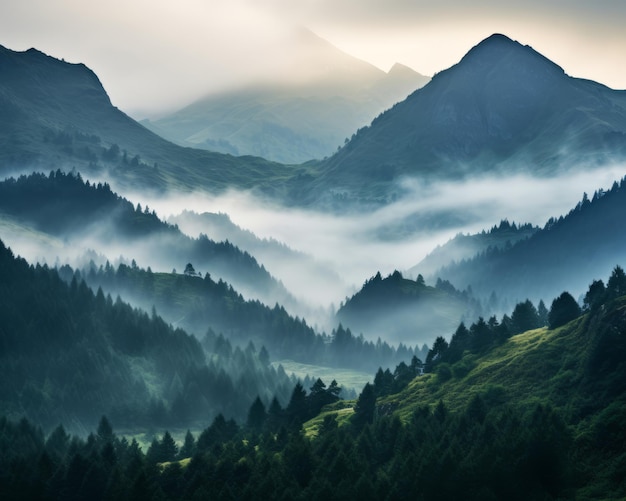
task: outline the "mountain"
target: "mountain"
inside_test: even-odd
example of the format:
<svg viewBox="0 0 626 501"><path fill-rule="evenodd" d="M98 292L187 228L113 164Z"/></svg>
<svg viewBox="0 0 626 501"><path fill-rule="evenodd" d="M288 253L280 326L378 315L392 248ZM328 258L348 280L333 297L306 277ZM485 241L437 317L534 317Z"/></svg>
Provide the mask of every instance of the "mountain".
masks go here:
<svg viewBox="0 0 626 501"><path fill-rule="evenodd" d="M289 50L297 55L295 60L289 62L286 77L252 86L210 95L176 112L153 121L142 121L144 125L158 134L178 144L236 155L253 155L283 163L294 164L330 156L359 128L369 124L373 118L426 83L428 78L398 63L387 73L342 52L310 31L300 30Z"/></svg>
<svg viewBox="0 0 626 501"><path fill-rule="evenodd" d="M113 106L96 75L82 64L70 64L48 56L34 49L23 52L16 52L0 46L0 111L2 118L0 125L0 173L29 172L37 169L64 168L68 170L75 167L85 174L101 178L107 176L123 186L131 186L141 190L175 188L186 190L203 189L216 192L232 186L245 189L266 187L269 192L280 192L280 185L276 180L292 174L294 169L258 158L236 158L232 156L180 147L157 136Z"/></svg>
<svg viewBox="0 0 626 501"><path fill-rule="evenodd" d="M401 181L415 177L420 185L433 181L518 173L554 175L580 168L593 168L625 157L626 92L615 91L595 82L568 77L562 69L532 49L500 35L493 35L473 48L458 64L437 74L430 82L356 132L353 138L328 160L290 166L250 156L238 157L178 146L164 140L113 107L95 74L83 65L73 65L49 57L33 49L22 53L0 48L0 109L5 119L0 127L0 173L31 171L35 168L76 168L95 179L106 177L120 185L142 189L206 190L215 193L230 188L259 191L289 205L318 205L341 210L354 201L377 205L390 202L407 192Z"/></svg>
<svg viewBox="0 0 626 501"><path fill-rule="evenodd" d="M194 273L208 273L231 284L248 297L257 298L271 305L278 303L296 308L297 303L287 290L248 254L227 242L217 242L204 235L194 239L183 234L177 227L164 223L147 207L136 206L114 193L107 184L91 184L82 180L79 174L65 174L57 170L48 175L34 174L0 182L0 217L9 216L13 222L55 238L51 249L42 251L47 260L60 259L64 260L80 258L87 250L95 250L105 255L139 259L155 269L169 271L177 268L182 274L188 263L195 267Z"/></svg>
<svg viewBox="0 0 626 501"><path fill-rule="evenodd" d="M309 198L353 199L384 202L403 192L399 182L406 178L416 178L422 182L463 179L472 176L521 174L552 175L578 168L589 168L623 158L626 154L626 92L612 90L596 82L568 77L560 67L532 49L501 35L493 35L470 50L458 64L435 75L429 83L375 119L370 126L360 129L352 140L322 164Z"/></svg>
<svg viewBox="0 0 626 501"><path fill-rule="evenodd" d="M457 287L471 287L475 295L486 299L493 291L499 298L514 301L526 298L548 300L567 290L576 295L581 294L595 277L607 276L612 267L626 261L626 239L621 222L626 206L626 178L619 183L615 182L609 191L597 190L591 200L585 195L580 203L565 216L550 219L545 226L526 239L504 248L491 248L471 258L447 265L434 274L440 278L449 280Z"/></svg>
<svg viewBox="0 0 626 501"><path fill-rule="evenodd" d="M409 274L413 276L420 274L424 276L433 276L439 269L463 260L471 259L476 255L493 248L503 248L508 247L520 240L527 238L540 229L529 224L518 225L503 219L498 226L494 226L488 231L484 230L480 233L472 234L458 234L443 245L438 246L416 265L408 270Z"/></svg>
<svg viewBox="0 0 626 501"><path fill-rule="evenodd" d="M476 316L478 306L467 294L457 291L447 283L439 281L436 287L427 286L420 275L416 281L404 278L400 272L396 271L384 279L379 273L365 282L362 288L342 305L336 313L337 320L355 332L361 333L368 339L379 338L412 345L432 342L437 336L446 335L454 331L462 320Z"/></svg>
<svg viewBox="0 0 626 501"><path fill-rule="evenodd" d="M242 419L255 396L286 398L293 384L284 373L273 369L268 360L253 349L235 349L223 338L207 335L202 342L179 329L175 329L155 314L150 316L99 290L95 293L82 281L63 282L56 271L45 266L33 266L17 257L0 240L0 315L3 319L0 335L0 408L6 417L27 417L48 429L60 424L81 432L95 425L104 413L129 428L160 426L175 423L179 426L203 421L221 412Z"/></svg>

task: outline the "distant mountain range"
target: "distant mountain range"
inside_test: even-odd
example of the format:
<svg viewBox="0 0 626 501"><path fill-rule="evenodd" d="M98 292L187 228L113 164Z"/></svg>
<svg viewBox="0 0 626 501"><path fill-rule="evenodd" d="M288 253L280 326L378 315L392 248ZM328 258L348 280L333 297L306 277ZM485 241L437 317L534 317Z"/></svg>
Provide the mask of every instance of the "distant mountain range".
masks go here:
<svg viewBox="0 0 626 501"><path fill-rule="evenodd" d="M204 213L200 214L190 211L183 211L180 215L169 217L167 222L177 225L186 235L197 236L202 233L218 241L227 241L253 256L275 277L283 283L298 299L310 305L328 305L328 290L346 289L350 288L332 268L328 263L323 263L316 259L312 255L297 251L274 239L261 239L251 232L243 229L233 223L227 214Z"/></svg>
<svg viewBox="0 0 626 501"><path fill-rule="evenodd" d="M415 178L422 181L460 179L489 174L506 175L523 172L538 175L552 175L578 168L588 169L626 157L626 91L615 91L595 82L569 77L561 68L532 49L501 35L493 35L476 46L456 65L435 75L428 84L374 120L370 127L362 128L349 143L320 166L320 173L309 196L311 200L355 198L384 202L403 191L398 184L403 178Z"/></svg>
<svg viewBox="0 0 626 501"><path fill-rule="evenodd" d="M424 276L435 276L437 271L442 268L471 258L490 249L500 249L509 247L518 241L529 237L535 233L539 228L529 224L521 224L511 223L507 220L502 220L498 226L494 226L489 230L474 234L459 234L444 244L435 248L419 263L408 270L411 277L420 274Z"/></svg>
<svg viewBox="0 0 626 501"><path fill-rule="evenodd" d="M83 65L72 65L47 56L33 49L22 53L0 48L0 108L3 118L0 128L0 173L51 165L77 168L86 173L111 176L117 183L143 189L201 189L217 192L230 188L257 190L285 203L343 208L351 202L382 204L396 199L404 193L401 181L410 177L420 182L459 179L490 174L505 175L522 172L540 175L552 175L578 168L594 168L626 156L626 92L612 90L595 82L568 77L561 68L530 48L501 35L493 35L473 48L457 65L439 73L426 85L373 120L369 127L362 127L336 154L324 161L289 166L255 157L239 157L177 146L160 138L112 106L96 75Z"/></svg>
<svg viewBox="0 0 626 501"><path fill-rule="evenodd" d="M180 147L157 136L113 106L96 75L82 64L70 64L48 56L34 49L23 52L16 52L0 46L0 168L0 174L55 168L77 168L84 174L99 176L107 175L118 184L144 190L161 190L169 188L186 190L204 188L215 192L231 187L245 189L266 187L271 192L280 191L276 185L274 175L291 176L294 169L257 158L237 158L227 155Z"/></svg>
<svg viewBox="0 0 626 501"><path fill-rule="evenodd" d="M368 125L373 118L428 82L428 78L401 64L394 65L388 73L346 54L311 32L303 29L297 38L296 46L290 49L301 57L292 63L292 78L277 82L270 82L207 96L174 113L152 121L141 121L144 125L158 134L178 144L236 155L254 155L282 163L295 164L332 155L358 128Z"/></svg>

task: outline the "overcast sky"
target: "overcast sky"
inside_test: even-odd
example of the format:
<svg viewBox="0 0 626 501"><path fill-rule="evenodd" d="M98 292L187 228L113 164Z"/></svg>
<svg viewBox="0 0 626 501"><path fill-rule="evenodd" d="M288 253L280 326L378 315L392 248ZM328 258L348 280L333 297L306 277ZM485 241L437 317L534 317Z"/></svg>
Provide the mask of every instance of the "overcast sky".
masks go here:
<svg viewBox="0 0 626 501"><path fill-rule="evenodd" d="M626 0L531 0L510 2L503 0L261 0L111 0L102 3L78 0L3 0L0 4L0 44L16 51L34 47L50 55L72 62L83 62L97 73L115 105L138 118L183 105L202 94L245 83L273 71L292 57L290 37L295 26L304 26L346 52L386 70L396 61L429 76L456 63L473 46L494 32L502 33L524 44L530 45L560 65L569 75L593 79L616 89L626 89Z"/></svg>

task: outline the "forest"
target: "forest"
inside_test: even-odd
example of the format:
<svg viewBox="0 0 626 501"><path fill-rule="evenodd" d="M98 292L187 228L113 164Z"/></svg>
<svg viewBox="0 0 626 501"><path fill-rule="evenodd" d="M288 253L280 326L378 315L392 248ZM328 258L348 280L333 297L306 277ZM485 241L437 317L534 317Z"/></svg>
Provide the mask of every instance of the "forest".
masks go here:
<svg viewBox="0 0 626 501"><path fill-rule="evenodd" d="M373 383L365 386L355 402L339 401L336 383L327 386L319 379L307 390L297 383L284 407L275 398L268 407L258 398L250 406L245 420L237 422L218 414L211 424L195 435L188 430L179 444L166 429L154 437L144 452L136 442L114 432L113 421L102 415L96 429L83 438L68 433L61 424L47 434L27 419L0 419L0 494L3 499L230 499L584 499L616 499L626 495L620 473L625 463L626 437L619 423L623 420L626 342L624 338L626 275L621 267L615 267L606 285L600 280L593 282L586 295L584 309L574 309L568 292L554 299L548 314L549 326L514 335L516 316L540 324L538 310L520 304L510 317L460 327L449 343L437 339L429 352L424 376L417 377L422 363L415 357L410 365L402 363L392 372L379 370ZM573 379L566 398L494 389L496 379L469 392L451 392L451 380L461 384L502 349L514 364L533 364L560 349L562 358L548 361L540 374L522 376L528 381L540 376L548 395L563 382L559 366L567 359ZM541 335L546 346L516 357L515 343L530 335Z"/></svg>

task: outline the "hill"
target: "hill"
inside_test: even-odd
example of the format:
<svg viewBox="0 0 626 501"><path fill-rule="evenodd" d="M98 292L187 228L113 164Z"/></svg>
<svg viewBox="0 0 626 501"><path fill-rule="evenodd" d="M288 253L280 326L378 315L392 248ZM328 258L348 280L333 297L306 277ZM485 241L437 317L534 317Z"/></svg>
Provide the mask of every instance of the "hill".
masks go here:
<svg viewBox="0 0 626 501"><path fill-rule="evenodd" d="M171 141L188 146L237 155L254 155L282 163L295 164L326 157L334 153L341 144L359 128L370 123L373 118L426 83L428 79L405 66L396 65L387 73L342 52L311 32L303 29L289 48L298 55L290 64L289 77L277 82L268 81L257 86L233 90L206 97L176 112L153 121L141 122L147 127Z"/></svg>
<svg viewBox="0 0 626 501"><path fill-rule="evenodd" d="M282 282L297 299L309 305L321 305L326 306L328 301L328 291L342 287L348 290L348 285L342 282L342 278L328 265L316 259L309 254L294 250L283 243L271 238L259 238L255 234L236 225L227 214L204 213L200 214L185 210L181 214L168 218L168 222L176 225L186 234L193 236L204 234L210 235L216 241L227 241L253 256L274 276Z"/></svg>
<svg viewBox="0 0 626 501"><path fill-rule="evenodd" d="M94 290L101 289L114 297L119 296L147 311L153 309L166 320L202 339L207 332L212 336L222 336L235 346L244 347L252 343L256 346L263 346L269 350L274 361L285 359L326 367L357 369L370 371L379 366L389 367L402 360L411 358L417 351L405 346L393 346L386 342L373 343L352 335L350 331L340 327L329 334L318 333L302 319L292 316L281 306L277 304L271 308L256 300L247 300L223 280L215 282L208 274L203 277L187 274L157 273L139 268L136 264L130 265L120 264L116 269L108 263L97 267L93 261L81 271L75 271L66 265L59 269L60 276L69 283L73 280L83 280Z"/></svg>
<svg viewBox="0 0 626 501"><path fill-rule="evenodd" d="M285 409L273 404L268 409L258 400L251 406L245 427L229 424L220 416L196 438L189 433L179 453L168 432L155 439L146 454L129 454L128 442L116 437L107 421L88 441L74 440L73 448L59 447L58 431L46 438L26 420L18 423L0 419L0 430L8 447L2 463L0 487L22 494L67 489L75 484L73 469L96 470L100 475L81 476L73 492L86 496L92 491L104 490L131 495L140 491L153 497L178 498L237 496L255 499L345 499L422 499L426 500L471 499L578 499L589 500L624 499L625 439L622 425L626 407L624 377L626 298L610 291L585 314L557 328L534 330L499 339L489 347L466 350L452 368L442 360L430 359L434 373L415 377L419 362L399 365L390 377L404 389L388 391L384 386L387 376L377 374L374 384L366 384L356 402L342 402L333 397L334 386L318 380L308 393L297 384ZM10 466L20 461L34 463L45 454L47 461L33 471ZM304 424L307 435L299 429L303 419L326 402L318 416ZM111 456L111 448L121 454L115 466L103 459ZM62 472L53 478L52 471Z"/></svg>
<svg viewBox="0 0 626 501"><path fill-rule="evenodd" d="M621 216L626 208L626 179L615 183L609 191L597 190L590 200L585 193L582 201L566 215L550 219L544 227L525 240L521 240L509 247L489 249L472 258L448 265L436 272L436 276L449 280L457 287L464 288L470 286L477 297L486 298L493 292L502 299L513 301L529 298L534 301L554 297L564 290L568 290L577 296L582 293L595 277L607 275L614 263L622 261L626 253L626 238L621 227Z"/></svg>
<svg viewBox="0 0 626 501"><path fill-rule="evenodd" d="M348 144L322 164L311 198L338 196L382 202L402 192L398 184L402 179L414 177L421 181L454 180L489 174L509 175L521 172L538 175L552 175L582 167L591 168L625 156L624 139L626 132L626 92L612 90L600 84L567 76L560 67L532 49L501 35L492 35L470 50L458 64L435 75L429 83L375 119L370 126L360 129Z"/></svg>
<svg viewBox="0 0 626 501"><path fill-rule="evenodd" d="M473 257L491 248L505 248L534 234L539 229L529 224L518 225L503 219L498 226L494 226L489 230L474 234L459 234L441 246L437 246L422 261L407 271L413 276L420 274L426 276L433 276L439 269L451 264Z"/></svg>
<svg viewBox="0 0 626 501"><path fill-rule="evenodd" d="M0 242L0 315L3 320L0 329L0 407L4 415L10 417L26 417L49 429L61 423L71 429L82 432L94 426L104 413L130 428L201 423L221 412L242 419L251 402L259 395L269 401L272 397L287 398L293 383L283 372L276 370L252 348L243 351L222 338L207 335L202 343L182 330L173 328L154 313L150 316L99 290L94 294L83 281L64 282L56 271L44 266L30 266Z"/></svg>
<svg viewBox="0 0 626 501"><path fill-rule="evenodd" d="M453 331L463 318L472 318L478 314L478 305L467 294L457 291L450 284L439 281L436 287L427 286L420 274L417 280L403 278L401 272L397 271L383 279L379 273L365 282L362 288L342 305L336 313L337 320L354 331L362 334L369 339L380 338L410 345L430 343L439 335L445 335Z"/></svg>
<svg viewBox="0 0 626 501"><path fill-rule="evenodd" d="M79 174L65 174L58 170L47 175L35 174L0 181L0 213L10 216L27 228L31 228L55 237L62 242L64 248L55 250L57 255L48 255L46 260L54 262L56 257L63 261L81 256L84 252L95 249L102 254L112 256L124 256L129 260L135 258L158 270L178 269L182 273L188 263L200 272L209 273L230 283L247 296L260 299L272 305L277 302L286 306L296 306L296 302L283 285L278 282L249 254L227 242L216 242L203 235L195 239L188 237L176 227L163 222L147 207L135 206L113 192L107 183L94 185L84 181Z"/></svg>
<svg viewBox="0 0 626 501"><path fill-rule="evenodd" d="M49 170L52 164L69 170L73 167L95 177L107 175L123 186L130 186L141 190L175 188L187 191L201 189L218 192L230 186L245 189L266 187L270 192L280 191L277 187L280 180L294 173L294 169L258 158L247 157L241 158L206 151L180 147L161 138L144 127L113 106L96 75L83 64L70 64L48 56L34 49L23 52L16 52L0 46L0 111L3 117L0 127L0 173L29 172L42 169Z"/></svg>

